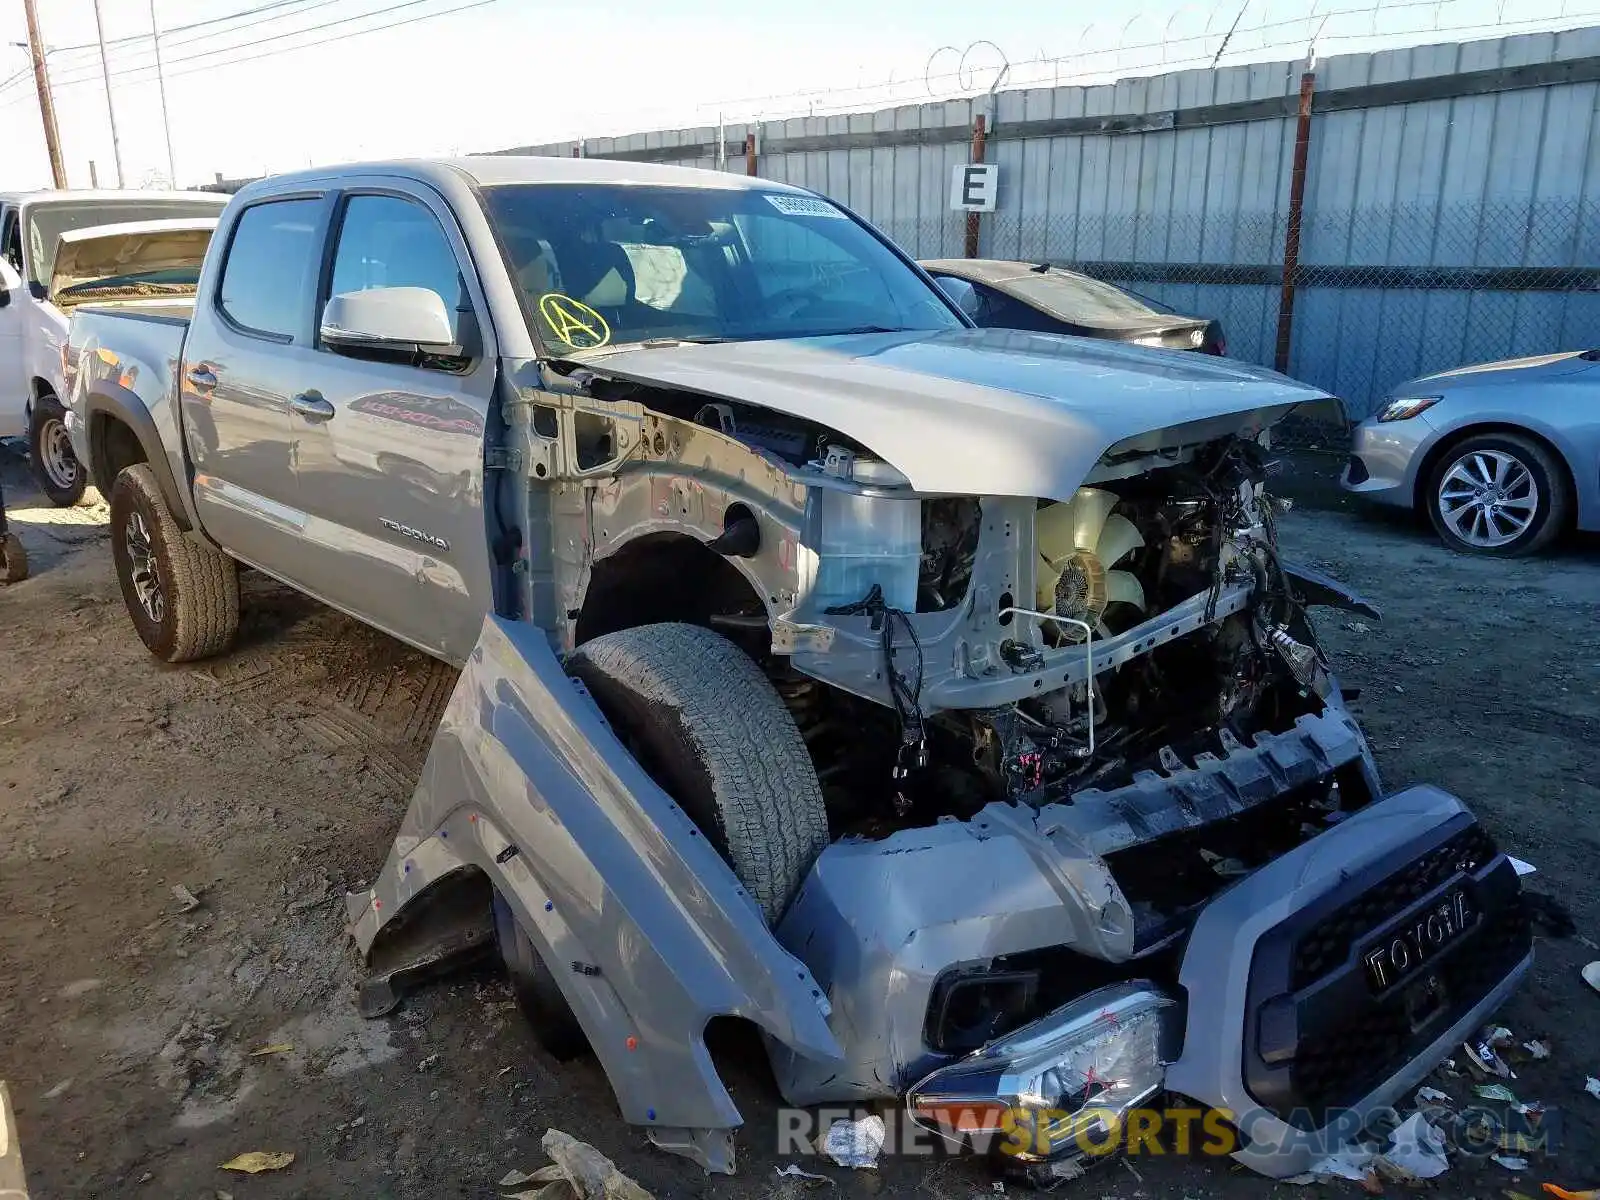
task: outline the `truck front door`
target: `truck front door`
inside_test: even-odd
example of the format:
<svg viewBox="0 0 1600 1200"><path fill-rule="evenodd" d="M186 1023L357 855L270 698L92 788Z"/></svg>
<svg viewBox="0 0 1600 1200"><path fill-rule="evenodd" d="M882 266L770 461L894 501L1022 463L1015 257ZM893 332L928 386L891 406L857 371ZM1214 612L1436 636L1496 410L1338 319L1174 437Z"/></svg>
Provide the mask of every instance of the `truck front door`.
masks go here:
<svg viewBox="0 0 1600 1200"><path fill-rule="evenodd" d="M469 253L452 214L442 200L418 185L374 180L370 191L353 184L341 199L334 219L328 277L319 295L319 311L329 296L384 287L421 287L437 293L454 317L467 353L458 358L337 351L320 345L306 373L294 381L289 423L300 502L308 517L298 561L299 576L306 589L445 660L464 663L491 605L482 475L484 418L495 391L497 362L488 342L492 335Z"/></svg>
<svg viewBox="0 0 1600 1200"><path fill-rule="evenodd" d="M290 460L290 403L318 355L313 348L313 309L330 198L314 195L264 199L243 209L230 229L217 232L223 257L214 282L204 281L177 371L186 442L193 468L195 508L206 531L231 554L291 582L307 517L297 500L295 472Z"/></svg>

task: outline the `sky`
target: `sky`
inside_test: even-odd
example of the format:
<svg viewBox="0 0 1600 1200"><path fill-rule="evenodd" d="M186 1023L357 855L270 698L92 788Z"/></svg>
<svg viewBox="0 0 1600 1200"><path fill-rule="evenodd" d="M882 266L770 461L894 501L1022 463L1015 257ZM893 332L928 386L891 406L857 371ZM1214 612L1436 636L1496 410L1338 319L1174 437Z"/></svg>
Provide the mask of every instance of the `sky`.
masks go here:
<svg viewBox="0 0 1600 1200"><path fill-rule="evenodd" d="M1210 63L1231 28L1222 64L1301 58L1314 37L1320 55L1600 23L1600 0L1128 0L1116 5L1009 0L817 0L792 5L704 0L156 0L173 155L178 185L368 158L465 153L561 140L802 114L853 111L986 91L1001 77L1001 87L1095 82ZM117 181L106 89L102 80L93 0L37 0L70 187ZM101 0L124 187L165 186L170 176L152 44L152 0ZM22 0L0 0L0 191L50 185L50 177L27 50Z"/></svg>

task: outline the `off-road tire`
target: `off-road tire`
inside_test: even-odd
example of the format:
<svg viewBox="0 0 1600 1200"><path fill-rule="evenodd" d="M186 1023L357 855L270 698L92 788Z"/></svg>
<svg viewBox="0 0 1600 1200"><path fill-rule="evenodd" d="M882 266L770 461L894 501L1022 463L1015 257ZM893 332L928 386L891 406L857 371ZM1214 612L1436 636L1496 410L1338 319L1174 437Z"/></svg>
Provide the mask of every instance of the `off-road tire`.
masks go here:
<svg viewBox="0 0 1600 1200"><path fill-rule="evenodd" d="M686 624L662 623L605 634L578 647L567 668L582 683L651 777L667 791L730 865L770 923L776 923L829 839L826 812L816 772L791 714L757 664L730 641L709 629Z"/></svg>
<svg viewBox="0 0 1600 1200"><path fill-rule="evenodd" d="M1563 465L1542 443L1515 433L1493 433L1473 436L1449 447L1434 465L1427 480L1424 504L1432 525L1446 546L1461 553L1512 558L1535 553L1547 547L1569 523L1573 500ZM1458 536L1441 513L1440 487L1448 470L1463 458L1476 452L1497 452L1512 456L1527 469L1538 489L1538 500L1533 520L1519 536L1498 546L1476 545Z"/></svg>
<svg viewBox="0 0 1600 1200"><path fill-rule="evenodd" d="M28 435L29 463L36 482L49 500L58 507L72 507L82 502L88 483L88 473L83 464L78 461L67 438L64 408L53 394L46 393L34 404L30 417Z"/></svg>
<svg viewBox="0 0 1600 1200"><path fill-rule="evenodd" d="M0 541L0 584L9 584L19 582L27 578L29 572L27 555L24 547L17 535L8 532Z"/></svg>
<svg viewBox="0 0 1600 1200"><path fill-rule="evenodd" d="M556 1061L568 1061L586 1053L588 1040L560 989L553 974L517 921L507 902L496 892L492 901L496 942L518 1006L538 1042Z"/></svg>
<svg viewBox="0 0 1600 1200"><path fill-rule="evenodd" d="M237 632L240 608L237 568L232 558L185 535L173 516L147 463L128 467L118 475L109 498L112 551L117 576L130 617L142 641L157 658L169 663L192 661L220 654L231 646ZM154 613L147 610L134 576L136 556L147 552L136 549L135 528L142 526L161 601Z"/></svg>

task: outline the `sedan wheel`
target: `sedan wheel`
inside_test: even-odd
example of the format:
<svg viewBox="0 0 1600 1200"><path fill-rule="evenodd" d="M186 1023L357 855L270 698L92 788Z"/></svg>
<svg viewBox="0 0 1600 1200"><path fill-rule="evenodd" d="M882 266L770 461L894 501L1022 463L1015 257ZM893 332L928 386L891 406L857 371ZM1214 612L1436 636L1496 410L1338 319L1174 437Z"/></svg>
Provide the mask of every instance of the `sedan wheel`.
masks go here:
<svg viewBox="0 0 1600 1200"><path fill-rule="evenodd" d="M1435 470L1429 492L1429 510L1434 526L1448 546L1466 552L1491 555L1518 555L1539 549L1558 533L1568 509L1564 473L1548 451L1537 443L1512 433L1473 437L1450 449Z"/></svg>

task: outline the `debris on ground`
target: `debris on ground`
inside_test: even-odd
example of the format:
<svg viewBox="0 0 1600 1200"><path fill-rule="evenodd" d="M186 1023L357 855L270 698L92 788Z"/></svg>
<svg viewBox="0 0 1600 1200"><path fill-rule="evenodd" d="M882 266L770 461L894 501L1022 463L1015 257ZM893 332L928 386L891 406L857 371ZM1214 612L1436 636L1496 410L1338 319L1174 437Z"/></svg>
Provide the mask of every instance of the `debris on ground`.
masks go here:
<svg viewBox="0 0 1600 1200"><path fill-rule="evenodd" d="M835 1180L828 1176L806 1171L793 1163L784 1166L775 1168L775 1174L781 1177L790 1177L797 1178L805 1182L807 1186L814 1183L835 1186Z"/></svg>
<svg viewBox="0 0 1600 1200"><path fill-rule="evenodd" d="M195 911L201 907L201 901L183 883L172 885L171 892L180 904L179 913L185 913Z"/></svg>
<svg viewBox="0 0 1600 1200"><path fill-rule="evenodd" d="M1513 866L1516 873L1519 877L1531 875L1537 872L1538 868L1527 862L1512 855L1507 855L1508 859Z"/></svg>
<svg viewBox="0 0 1600 1200"><path fill-rule="evenodd" d="M886 1128L881 1116L873 1114L856 1121L838 1119L831 1125L825 1136L824 1151L837 1165L863 1169L875 1168L886 1137Z"/></svg>
<svg viewBox="0 0 1600 1200"><path fill-rule="evenodd" d="M1508 1170L1519 1172L1527 1170L1529 1163L1527 1159L1522 1157L1504 1154L1497 1154L1490 1157L1492 1161Z"/></svg>
<svg viewBox="0 0 1600 1200"><path fill-rule="evenodd" d="M1417 1091L1415 1098L1416 1102L1420 1108L1430 1104L1453 1106L1454 1102L1449 1094L1439 1089L1428 1086L1424 1086Z"/></svg>
<svg viewBox="0 0 1600 1200"><path fill-rule="evenodd" d="M220 1169L254 1174L285 1169L294 1162L296 1155L291 1152L265 1151L251 1151L243 1153L220 1165Z"/></svg>
<svg viewBox="0 0 1600 1200"><path fill-rule="evenodd" d="M1586 1078L1585 1090L1592 1096L1600 1100L1600 1079L1590 1076Z"/></svg>
<svg viewBox="0 0 1600 1200"><path fill-rule="evenodd" d="M566 1179L560 1167L555 1164L550 1164L533 1172L528 1173L513 1169L506 1174L498 1183L498 1187L518 1187L530 1184L548 1184Z"/></svg>
<svg viewBox="0 0 1600 1200"><path fill-rule="evenodd" d="M1542 1185L1544 1191L1555 1196L1560 1200L1600 1200L1600 1189L1592 1189L1577 1191L1568 1190L1552 1183L1547 1182Z"/></svg>
<svg viewBox="0 0 1600 1200"><path fill-rule="evenodd" d="M1600 960L1586 964L1581 971L1581 977L1595 992L1600 992Z"/></svg>
<svg viewBox="0 0 1600 1200"><path fill-rule="evenodd" d="M579 1200L654 1200L649 1192L617 1168L613 1162L592 1146L552 1127L544 1135L540 1144L561 1176L536 1193L543 1200L561 1200L561 1194L570 1191ZM549 1167L534 1174L542 1178Z"/></svg>
<svg viewBox="0 0 1600 1200"><path fill-rule="evenodd" d="M1552 1044L1549 1038L1537 1038L1521 1043L1532 1059L1537 1060L1548 1059L1552 1053Z"/></svg>
<svg viewBox="0 0 1600 1200"><path fill-rule="evenodd" d="M294 1046L290 1043L273 1043L264 1045L250 1051L248 1056L253 1058L293 1052Z"/></svg>
<svg viewBox="0 0 1600 1200"><path fill-rule="evenodd" d="M1444 1173L1450 1167L1445 1150L1446 1142L1444 1134L1427 1120L1421 1112L1414 1112L1391 1135L1391 1147L1372 1161L1380 1175L1402 1182L1412 1182L1434 1178Z"/></svg>
<svg viewBox="0 0 1600 1200"><path fill-rule="evenodd" d="M419 1072L425 1072L433 1068L439 1062L439 1056L436 1052L423 1058L417 1064L415 1069Z"/></svg>
<svg viewBox="0 0 1600 1200"><path fill-rule="evenodd" d="M1482 1030L1475 1039L1463 1045L1468 1061L1484 1075L1515 1079L1515 1073L1499 1054L1501 1050L1513 1044L1515 1040L1510 1030L1500 1026L1489 1026Z"/></svg>
<svg viewBox="0 0 1600 1200"><path fill-rule="evenodd" d="M1474 1093L1481 1098L1515 1105L1518 1101L1516 1095L1508 1088L1501 1084L1482 1084L1474 1087Z"/></svg>
<svg viewBox="0 0 1600 1200"><path fill-rule="evenodd" d="M1359 1184L1369 1193L1378 1194L1382 1186L1373 1163L1377 1153L1367 1146L1347 1144L1331 1154L1313 1163L1307 1173L1314 1183L1333 1178L1350 1180Z"/></svg>

